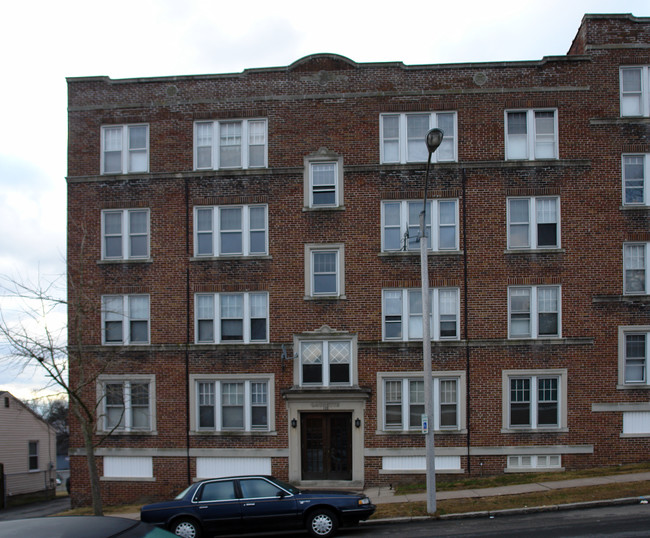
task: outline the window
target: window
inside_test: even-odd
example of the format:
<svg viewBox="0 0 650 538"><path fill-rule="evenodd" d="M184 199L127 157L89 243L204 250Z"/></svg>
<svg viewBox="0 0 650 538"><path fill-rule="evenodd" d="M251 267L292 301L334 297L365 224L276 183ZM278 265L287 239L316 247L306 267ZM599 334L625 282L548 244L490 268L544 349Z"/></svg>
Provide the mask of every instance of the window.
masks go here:
<svg viewBox="0 0 650 538"><path fill-rule="evenodd" d="M411 340L421 340L423 333L422 306L422 294L420 289L386 289L382 291L383 299L384 340L406 341ZM436 288L430 290L430 302L431 306L430 321L430 332L432 340L459 340L459 288Z"/></svg>
<svg viewBox="0 0 650 538"><path fill-rule="evenodd" d="M650 328L646 327L623 327L619 329L619 354L622 358L622 364L619 362L619 380L622 380L624 385L629 385L650 386L650 382L648 378L648 359L650 356Z"/></svg>
<svg viewBox="0 0 650 538"><path fill-rule="evenodd" d="M340 155L325 148L321 148L317 151L304 157L304 208L309 209L331 209L342 208L344 199L343 192L343 159Z"/></svg>
<svg viewBox="0 0 650 538"><path fill-rule="evenodd" d="M622 413L623 417L623 435L636 436L648 436L650 433L650 411L628 411Z"/></svg>
<svg viewBox="0 0 650 538"><path fill-rule="evenodd" d="M100 391L101 407L103 414L103 419L100 423L104 431L110 431L114 430L122 432L152 431L153 427L153 382L151 378L146 376L136 376L126 379L121 376L117 378L100 378Z"/></svg>
<svg viewBox="0 0 650 538"><path fill-rule="evenodd" d="M381 136L380 157L382 163L395 163L426 162L429 156L425 141L426 135L429 130L436 127L442 130L444 134L443 141L437 150L431 155L431 162L450 162L457 161L457 123L456 112L434 112L432 113L418 113L384 114L380 115L380 130Z"/></svg>
<svg viewBox="0 0 650 538"><path fill-rule="evenodd" d="M28 467L30 471L39 469L38 456L38 451L39 445L38 441L28 441Z"/></svg>
<svg viewBox="0 0 650 538"><path fill-rule="evenodd" d="M306 296L314 298L342 298L344 294L344 276L343 272L344 262L344 246L340 245L305 245L305 282Z"/></svg>
<svg viewBox="0 0 650 538"><path fill-rule="evenodd" d="M101 169L103 174L119 174L126 173L147 172L149 168L149 125L120 125L116 126L102 126L102 138Z"/></svg>
<svg viewBox="0 0 650 538"><path fill-rule="evenodd" d="M649 70L648 66L636 66L632 67L620 67L620 102L621 116L648 116L650 112L649 87Z"/></svg>
<svg viewBox="0 0 650 538"><path fill-rule="evenodd" d="M561 455L513 455L507 457L507 470L522 470L555 469L561 467Z"/></svg>
<svg viewBox="0 0 650 538"><path fill-rule="evenodd" d="M300 385L328 386L339 385L344 385L348 386L352 384L351 368L353 360L353 349L351 340L305 340L300 343Z"/></svg>
<svg viewBox="0 0 650 538"><path fill-rule="evenodd" d="M268 236L267 205L245 205L243 206L207 206L195 207L194 214L194 235L195 255L215 257L224 256L257 256L266 255L268 251Z"/></svg>
<svg viewBox="0 0 650 538"><path fill-rule="evenodd" d="M250 119L246 120L201 121L195 122L194 151L195 169L262 168L267 166L267 119Z"/></svg>
<svg viewBox="0 0 650 538"><path fill-rule="evenodd" d="M517 430L560 429L566 427L566 370L503 371L504 407L504 427L508 430Z"/></svg>
<svg viewBox="0 0 650 538"><path fill-rule="evenodd" d="M622 162L623 184L623 204L626 206L650 206L650 188L648 184L649 181L646 172L649 168L650 154L639 154L637 155L622 155Z"/></svg>
<svg viewBox="0 0 650 538"><path fill-rule="evenodd" d="M648 257L650 250L650 243L629 243L624 245L624 251L623 255L624 263L624 291L626 295L647 295L650 285L647 267L648 267Z"/></svg>
<svg viewBox="0 0 650 538"><path fill-rule="evenodd" d="M531 198L508 198L508 249L517 249L558 248L560 244L559 221L559 197L535 197Z"/></svg>
<svg viewBox="0 0 650 538"><path fill-rule="evenodd" d="M515 160L558 159L557 122L557 115L555 110L518 110L516 111L506 111L506 160Z"/></svg>
<svg viewBox="0 0 650 538"><path fill-rule="evenodd" d="M133 209L131 210L108 210L102 211L102 228L103 232L102 253L102 259L145 259L149 257L149 209Z"/></svg>
<svg viewBox="0 0 650 538"><path fill-rule="evenodd" d="M153 458L150 456L103 456L103 478L118 478L139 479L153 478Z"/></svg>
<svg viewBox="0 0 650 538"><path fill-rule="evenodd" d="M201 293L195 295L195 343L225 343L236 342L245 343L268 342L268 292L248 292L246 293Z"/></svg>
<svg viewBox="0 0 650 538"><path fill-rule="evenodd" d="M382 206L382 251L420 251L420 225L419 216L423 208L423 201L383 201ZM425 228L428 241L428 249L432 251L458 250L458 200L430 200L427 207ZM431 222L434 223L433 234L431 230Z"/></svg>
<svg viewBox="0 0 650 538"><path fill-rule="evenodd" d="M207 379L197 377L195 381L196 401L196 429L200 431L269 431L270 427L271 400L273 395L269 393L273 386L268 377L257 377L250 379L237 379L233 378Z"/></svg>
<svg viewBox="0 0 650 538"><path fill-rule="evenodd" d="M560 286L513 286L508 289L509 303L509 338L528 338L559 337L561 324L560 313Z"/></svg>
<svg viewBox="0 0 650 538"><path fill-rule="evenodd" d="M424 385L422 374L415 373L404 376L388 374L380 374L381 384L381 395L383 402L382 430L413 431L421 431L422 423L422 416L425 412ZM443 374L435 374L433 382L434 416L430 423L434 430L459 430L461 426L460 418L461 414L461 376L451 376Z"/></svg>
<svg viewBox="0 0 650 538"><path fill-rule="evenodd" d="M128 345L134 345L149 344L149 295L107 295L102 297L103 339L103 344Z"/></svg>

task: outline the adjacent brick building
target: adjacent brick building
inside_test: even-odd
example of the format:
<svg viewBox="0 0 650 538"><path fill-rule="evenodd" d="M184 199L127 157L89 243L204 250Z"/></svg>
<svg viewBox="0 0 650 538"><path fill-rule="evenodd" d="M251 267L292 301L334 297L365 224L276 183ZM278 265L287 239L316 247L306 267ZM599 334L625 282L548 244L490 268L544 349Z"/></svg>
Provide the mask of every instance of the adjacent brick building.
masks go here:
<svg viewBox="0 0 650 538"><path fill-rule="evenodd" d="M423 412L422 321L418 232L427 156L423 135L434 126L446 133L435 154L429 187L431 320L437 467L439 475L513 472L620 464L645 460L650 450L650 266L650 19L624 15L586 15L567 55L523 62L409 66L398 63L361 64L330 53L305 57L286 67L254 69L232 74L117 80L105 77L69 78L68 242L72 320L83 302L82 331L70 333L70 345L81 345L98 375L86 391L88 403L98 405L98 435L113 431L97 451L105 503L172 495L195 478L253 472L272 473L297 484L357 487L411 480L424 473L424 445L419 418ZM79 427L72 423L71 462L74 503L88 503L89 493Z"/></svg>

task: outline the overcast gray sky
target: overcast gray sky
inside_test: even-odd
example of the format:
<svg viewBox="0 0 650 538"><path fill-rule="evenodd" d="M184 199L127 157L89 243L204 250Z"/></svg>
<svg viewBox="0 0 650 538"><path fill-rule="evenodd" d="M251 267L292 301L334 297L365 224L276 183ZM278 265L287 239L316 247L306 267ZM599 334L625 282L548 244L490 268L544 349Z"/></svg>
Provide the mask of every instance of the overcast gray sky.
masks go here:
<svg viewBox="0 0 650 538"><path fill-rule="evenodd" d="M437 1L337 0L310 2L303 0L248 1L202 0L113 0L107 3L84 0L24 0L4 4L0 25L0 101L2 105L0 141L0 275L48 279L64 273L67 127L65 77L104 75L119 78L238 72L251 67L285 66L306 55L324 52L338 53L358 62L400 61L409 64L534 60L567 52L585 13L631 13L637 16L650 16L649 0L493 0L489 2L474 0ZM32 391L44 385L44 379L29 370L21 374L0 361L0 387L21 398L32 398Z"/></svg>

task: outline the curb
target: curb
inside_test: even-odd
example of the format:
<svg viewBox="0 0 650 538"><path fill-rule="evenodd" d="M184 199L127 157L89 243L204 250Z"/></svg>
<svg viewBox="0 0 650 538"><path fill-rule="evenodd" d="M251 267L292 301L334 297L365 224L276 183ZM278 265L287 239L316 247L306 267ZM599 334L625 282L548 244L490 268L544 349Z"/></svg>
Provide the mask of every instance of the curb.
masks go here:
<svg viewBox="0 0 650 538"><path fill-rule="evenodd" d="M650 501L650 495L648 496L642 496L581 502L562 504L518 508L490 511L467 512L451 514L445 514L437 516L424 516L402 517L369 520L360 522L363 525L384 524L391 523L403 523L413 521L438 520L448 520L478 518L484 517L491 518L498 516L508 516L535 513L557 511L565 511L577 509L582 509L597 508L605 506L610 506L636 504Z"/></svg>

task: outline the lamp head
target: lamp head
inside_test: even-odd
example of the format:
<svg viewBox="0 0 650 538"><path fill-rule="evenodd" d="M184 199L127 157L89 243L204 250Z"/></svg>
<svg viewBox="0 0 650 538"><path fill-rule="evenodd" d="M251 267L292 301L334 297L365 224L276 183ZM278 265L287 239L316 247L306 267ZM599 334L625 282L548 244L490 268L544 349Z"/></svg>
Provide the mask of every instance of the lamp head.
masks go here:
<svg viewBox="0 0 650 538"><path fill-rule="evenodd" d="M441 143L443 139L444 133L440 128L434 128L429 130L426 136L426 145L428 149L429 157L438 148Z"/></svg>

